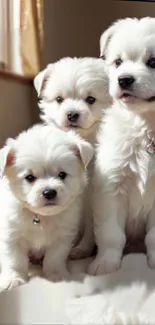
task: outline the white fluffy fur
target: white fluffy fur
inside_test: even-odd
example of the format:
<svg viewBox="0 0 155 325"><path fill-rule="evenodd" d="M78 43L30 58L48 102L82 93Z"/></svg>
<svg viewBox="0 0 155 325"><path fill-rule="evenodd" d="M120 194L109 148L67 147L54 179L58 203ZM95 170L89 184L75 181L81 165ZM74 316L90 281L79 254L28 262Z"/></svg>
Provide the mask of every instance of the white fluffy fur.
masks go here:
<svg viewBox="0 0 155 325"><path fill-rule="evenodd" d="M93 325L95 324L102 325L153 325L154 321L144 314L134 313L129 313L117 311L115 307L106 302L101 295L90 295L90 296L72 299L70 303L67 307L68 307L67 312L71 325L88 325L86 324ZM117 298L119 300L119 293ZM106 297L106 292L105 295Z"/></svg>
<svg viewBox="0 0 155 325"><path fill-rule="evenodd" d="M95 174L94 181L95 185L94 204L94 212L95 234L98 247L98 253L95 259L89 267L89 272L92 274L109 273L114 271L120 267L123 249L128 236L134 239L145 235L145 241L149 266L155 269L155 154L148 154L146 147L149 142L148 133L155 135L155 100L149 103L148 99L155 96L155 69L149 67L147 63L150 58L155 56L155 19L151 18L144 18L140 20L128 18L117 22L104 33L101 38L101 54L105 56L108 67L110 79L110 93L114 100L113 106L106 111L102 125L99 133ZM118 82L118 78L128 76L133 76L135 80L129 91L122 90ZM119 57L122 61L121 65L116 68L116 61ZM123 97L123 93L130 93L130 97Z"/></svg>
<svg viewBox="0 0 155 325"><path fill-rule="evenodd" d="M23 132L15 139L9 139L6 145L0 152L0 172L6 176L0 181L1 212L0 225L0 261L1 265L0 284L0 291L16 286L25 282L28 277L28 255L32 254L39 258L44 256L43 263L43 275L49 279L56 280L68 276L68 271L66 267L66 261L69 254L78 230L81 217L82 193L87 181L86 172L86 168L93 155L93 150L92 146L71 131L67 133L56 128L51 129L49 126L36 125L27 131ZM49 201L43 195L43 191L48 188L57 190L57 196ZM35 175L37 179L32 183L28 183L25 177L30 174ZM40 225L33 225L33 219L36 214L41 220ZM66 172L67 176L64 180L60 179L59 174L61 171Z"/></svg>
<svg viewBox="0 0 155 325"><path fill-rule="evenodd" d="M108 80L106 66L103 60L94 58L71 58L64 58L53 64L49 65L35 77L34 84L38 94L42 98L39 104L42 113L41 116L44 122L51 125L55 125L61 129L66 131L73 129L85 139L94 145L96 139L96 135L101 117L106 107L110 104L111 100L108 91ZM71 253L72 258L82 258L91 255L94 245L92 223L92 209L90 204L92 195L92 185L90 183L85 192L84 205L84 213L85 231L82 240L77 247L73 248L72 255ZM67 114L71 112L77 112L80 116L76 123L72 124L68 121ZM93 96L96 100L92 105L88 104L85 99L89 96ZM56 98L61 95L64 99L62 103L57 103ZM89 178L91 178L92 169L90 165L89 170Z"/></svg>

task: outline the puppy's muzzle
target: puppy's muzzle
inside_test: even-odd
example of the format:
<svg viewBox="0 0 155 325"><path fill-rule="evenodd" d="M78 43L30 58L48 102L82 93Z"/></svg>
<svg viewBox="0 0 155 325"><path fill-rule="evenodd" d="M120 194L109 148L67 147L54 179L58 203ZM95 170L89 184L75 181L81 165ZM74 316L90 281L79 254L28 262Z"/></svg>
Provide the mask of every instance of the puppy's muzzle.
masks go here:
<svg viewBox="0 0 155 325"><path fill-rule="evenodd" d="M118 80L118 82L120 86L123 90L127 90L130 89L131 85L134 83L135 79L134 80L133 76L122 76L124 77L119 77Z"/></svg>
<svg viewBox="0 0 155 325"><path fill-rule="evenodd" d="M50 200L55 199L57 195L57 191L54 189L45 189L42 194L43 194L43 195L46 200Z"/></svg>
<svg viewBox="0 0 155 325"><path fill-rule="evenodd" d="M74 123L76 123L78 121L80 114L76 112L71 112L69 113L68 113L67 117L69 122Z"/></svg>

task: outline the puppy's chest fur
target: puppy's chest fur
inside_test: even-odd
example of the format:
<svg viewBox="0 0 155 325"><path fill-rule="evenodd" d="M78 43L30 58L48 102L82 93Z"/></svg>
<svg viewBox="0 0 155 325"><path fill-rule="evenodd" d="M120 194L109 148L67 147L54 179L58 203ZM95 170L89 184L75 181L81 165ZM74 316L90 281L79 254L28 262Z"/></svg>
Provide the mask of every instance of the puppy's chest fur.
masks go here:
<svg viewBox="0 0 155 325"><path fill-rule="evenodd" d="M78 226L78 220L70 222L72 215L71 210L64 211L57 216L45 216L40 218L40 224L36 225L33 223L33 219L36 215L27 209L22 209L19 214L17 210L17 218L13 220L12 226L10 223L11 230L14 237L15 241L19 242L26 250L30 255L32 254L38 258L42 257L46 251L49 247L56 248L59 246L61 241L64 240L64 245L66 239L70 237L74 237L74 232L76 235L76 229ZM75 205L73 203L73 209L78 210Z"/></svg>
<svg viewBox="0 0 155 325"><path fill-rule="evenodd" d="M36 216L32 214L32 213L25 209L23 212L24 218L24 222L20 223L19 228L20 233L23 240L28 248L28 250L34 251L39 251L40 249L44 249L53 244L54 240L59 236L60 231L59 226L60 228L59 222L55 220L50 221L48 217L46 217L42 218L39 224L35 225L33 222L33 218Z"/></svg>
<svg viewBox="0 0 155 325"><path fill-rule="evenodd" d="M147 129L144 122L140 120L131 120L126 123L123 120L118 122L120 125L119 130L114 127L113 132L113 142L111 134L106 137L106 132L104 135L105 139L103 142L105 145L105 150L109 151L108 157L104 165L104 170L109 174L108 178L113 185L117 193L122 195L126 201L128 212L128 216L126 222L126 229L128 234L132 234L132 236L138 232L142 234L144 231L147 220L148 213L152 208L155 198L155 153L149 154L147 151L147 145L150 141L147 135ZM105 129L106 130L108 123Z"/></svg>
<svg viewBox="0 0 155 325"><path fill-rule="evenodd" d="M147 153L147 143L148 139L145 133L142 137L133 139L132 145L130 148L131 142L128 148L129 154L125 156L125 151L119 154L125 157L120 165L121 169L120 170L120 175L118 183L119 187L119 191L127 195L129 199L132 209L132 204L134 207L134 202L136 197L136 207L138 202L143 206L144 210L148 211L151 207L155 196L155 153L151 154Z"/></svg>
<svg viewBox="0 0 155 325"><path fill-rule="evenodd" d="M155 198L155 154L149 155L146 150L146 141L145 136L141 143L136 139L133 148L134 153L129 156L120 176L120 180L118 184L118 190L127 197L127 201L128 211L128 215L126 225L126 231L128 235L136 238L138 233L140 237L145 233L145 225L147 221L147 216L153 205Z"/></svg>

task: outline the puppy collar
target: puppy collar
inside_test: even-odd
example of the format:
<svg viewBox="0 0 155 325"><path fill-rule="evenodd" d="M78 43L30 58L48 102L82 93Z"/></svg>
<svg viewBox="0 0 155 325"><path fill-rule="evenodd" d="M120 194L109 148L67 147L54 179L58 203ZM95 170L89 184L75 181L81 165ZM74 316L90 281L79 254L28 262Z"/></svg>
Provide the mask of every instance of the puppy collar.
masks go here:
<svg viewBox="0 0 155 325"><path fill-rule="evenodd" d="M40 222L41 222L38 216L36 215L35 215L32 222L33 222L33 224L38 226L39 224L40 226Z"/></svg>
<svg viewBox="0 0 155 325"><path fill-rule="evenodd" d="M36 213L32 219L32 223L36 226L39 226L44 229L46 228L46 221L41 220L41 219ZM25 208L29 209L29 207L27 203L25 201Z"/></svg>
<svg viewBox="0 0 155 325"><path fill-rule="evenodd" d="M155 153L155 137L150 134L152 133L148 132L147 133L148 142L146 146L146 151L149 152L147 153L151 155Z"/></svg>
<svg viewBox="0 0 155 325"><path fill-rule="evenodd" d="M45 231L48 230L48 224L47 220L45 221L46 220L41 220L38 215L35 215L32 221L32 222L34 225L39 227Z"/></svg>

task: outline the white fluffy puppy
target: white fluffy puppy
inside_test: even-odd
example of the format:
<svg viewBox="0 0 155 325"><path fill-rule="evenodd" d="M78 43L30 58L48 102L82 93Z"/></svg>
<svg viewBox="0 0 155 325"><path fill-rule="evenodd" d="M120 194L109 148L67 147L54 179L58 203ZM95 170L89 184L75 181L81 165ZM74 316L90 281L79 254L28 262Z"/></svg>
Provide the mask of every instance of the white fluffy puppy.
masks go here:
<svg viewBox="0 0 155 325"><path fill-rule="evenodd" d="M41 116L44 122L48 124L54 125L66 131L73 129L85 139L94 145L98 128L104 109L109 105L111 101L108 90L108 80L105 62L101 59L93 58L72 58L68 57L60 60L53 64L49 65L35 77L34 84L38 94L42 98L39 104L42 113ZM84 218L86 225L84 235L80 243L72 252L72 258L82 258L91 255L94 246L92 222L91 199L92 189L90 184L86 190L84 202ZM90 176L92 172L90 166L89 171Z"/></svg>
<svg viewBox="0 0 155 325"><path fill-rule="evenodd" d="M91 274L107 273L114 271L120 267L123 250L127 239L138 240L145 237L145 243L147 251L148 262L151 268L155 268L155 26L155 19L147 17L139 20L129 18L118 21L102 34L100 43L101 49L101 55L104 56L108 66L110 79L110 93L114 100L114 104L106 111L98 139L99 143L97 151L95 180L94 208L95 235L98 248L98 253L95 259L88 269Z"/></svg>
<svg viewBox="0 0 155 325"><path fill-rule="evenodd" d="M41 118L48 124L54 123L56 125L61 129L66 131L73 129L83 137L93 144L96 139L96 132L104 109L109 105L110 99L108 91L108 79L106 66L102 59L98 58L72 58L68 57L59 60L55 63L49 65L34 78L34 85L37 91L38 95L41 99L39 105L42 113Z"/></svg>
<svg viewBox="0 0 155 325"><path fill-rule="evenodd" d="M0 152L0 166L1 174L6 176L0 182L1 211L0 224L0 262L1 266L0 283L0 290L8 289L23 283L28 279L28 271L29 253L39 258L44 256L43 263L43 272L45 277L52 280L57 280L68 276L66 262L78 230L81 216L81 205L82 193L87 181L86 172L86 168L93 154L93 150L92 146L71 131L67 133L55 128L52 129L48 126L36 125L27 131L22 133L15 139L8 139L6 146Z"/></svg>

